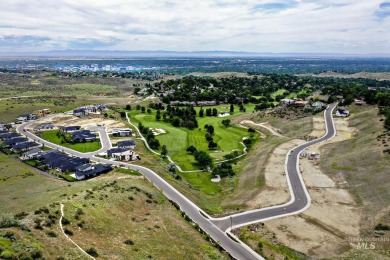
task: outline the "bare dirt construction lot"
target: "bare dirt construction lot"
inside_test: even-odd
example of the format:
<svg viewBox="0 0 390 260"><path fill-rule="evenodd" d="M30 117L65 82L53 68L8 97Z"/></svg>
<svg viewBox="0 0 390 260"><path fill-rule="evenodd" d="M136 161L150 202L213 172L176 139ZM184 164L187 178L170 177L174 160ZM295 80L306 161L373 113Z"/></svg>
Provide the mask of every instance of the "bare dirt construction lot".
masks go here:
<svg viewBox="0 0 390 260"><path fill-rule="evenodd" d="M247 205L251 208L261 208L281 204L288 202L290 198L290 194L285 173L284 165L287 152L297 145L298 145L304 142L300 140L296 139L285 143L275 148L272 152L271 156L269 157L267 165L265 169L265 186L260 193L253 197L251 200L247 201Z"/></svg>
<svg viewBox="0 0 390 260"><path fill-rule="evenodd" d="M333 257L339 256L350 249L348 238L358 236L360 232L361 213L352 196L339 185L343 183L342 179L334 181L321 171L317 160L309 160L303 157L300 161L300 167L304 181L307 187L312 200L310 208L301 214L265 222L264 225L255 225L247 228L254 234L261 238L267 237L267 234L273 234L272 239L277 243L310 256ZM304 141L294 140L281 145L275 149L274 154L269 160L266 170L266 188L256 199L260 205L271 205L285 202L290 196L288 190L284 173L284 159L287 151L296 145ZM334 119L337 131L336 137L328 142L337 142L351 138L355 132L354 128L349 128L347 119ZM313 130L310 137L320 137L325 133L324 118L319 116L313 118ZM323 143L308 148L308 152L318 152Z"/></svg>
<svg viewBox="0 0 390 260"><path fill-rule="evenodd" d="M80 126L83 128L90 126L103 125L108 127L108 131L112 130L114 128L120 128L125 127L124 123L117 120L112 119L108 119L97 117L86 117L80 118L72 115L62 114L64 115L59 115L52 117L47 118L39 122L39 124L52 123L57 126L73 126L75 125ZM38 124L33 124L32 127L34 127Z"/></svg>

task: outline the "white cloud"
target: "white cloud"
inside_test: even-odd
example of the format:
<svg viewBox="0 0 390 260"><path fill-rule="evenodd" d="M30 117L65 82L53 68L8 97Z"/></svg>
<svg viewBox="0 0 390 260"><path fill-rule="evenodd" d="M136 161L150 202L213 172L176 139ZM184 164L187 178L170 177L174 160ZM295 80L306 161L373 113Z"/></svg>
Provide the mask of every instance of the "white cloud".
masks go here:
<svg viewBox="0 0 390 260"><path fill-rule="evenodd" d="M262 0L258 1L228 0L211 0L207 1L171 0L166 1L154 0L145 1L137 0L115 0L111 1L101 0L38 0L34 1L20 0L2 0L0 4L0 38L11 39L8 46L6 40L2 40L2 49L9 51L35 51L60 48L140 50L227 50L265 52L328 52L351 53L388 53L388 44L390 40L390 20L389 5L380 0L319 0ZM41 44L30 44L34 36ZM12 44L17 38L22 39L18 45Z"/></svg>

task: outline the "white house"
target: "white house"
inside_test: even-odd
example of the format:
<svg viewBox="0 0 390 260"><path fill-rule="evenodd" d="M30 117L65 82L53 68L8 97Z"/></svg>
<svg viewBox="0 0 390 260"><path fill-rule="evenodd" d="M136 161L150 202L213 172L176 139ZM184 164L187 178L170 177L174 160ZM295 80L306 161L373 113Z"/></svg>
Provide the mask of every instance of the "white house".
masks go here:
<svg viewBox="0 0 390 260"><path fill-rule="evenodd" d="M113 129L112 131L112 135L115 136L120 136L124 137L127 136L131 136L132 134L132 130L129 128L121 128L117 129Z"/></svg>
<svg viewBox="0 0 390 260"><path fill-rule="evenodd" d="M324 105L325 107L325 104L319 101L312 103L312 105L311 106L315 108L319 108L319 109L323 107Z"/></svg>
<svg viewBox="0 0 390 260"><path fill-rule="evenodd" d="M285 99L281 99L280 101L280 105L283 106L287 106L291 104L294 104L295 102L295 100L286 98Z"/></svg>
<svg viewBox="0 0 390 260"><path fill-rule="evenodd" d="M15 119L20 122L25 122L29 120L34 120L36 119L36 115L34 114L23 114L25 115L21 115L17 118Z"/></svg>
<svg viewBox="0 0 390 260"><path fill-rule="evenodd" d="M38 158L36 157L43 153L43 150L39 149L41 148L36 148L34 149L29 151L22 154L21 159L24 160L30 160Z"/></svg>

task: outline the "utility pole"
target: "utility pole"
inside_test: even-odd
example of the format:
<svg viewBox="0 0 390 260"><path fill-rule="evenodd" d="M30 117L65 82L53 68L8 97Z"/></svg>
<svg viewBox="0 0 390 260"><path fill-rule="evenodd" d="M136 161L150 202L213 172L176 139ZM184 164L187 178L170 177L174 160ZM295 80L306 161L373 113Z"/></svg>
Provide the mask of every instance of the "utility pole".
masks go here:
<svg viewBox="0 0 390 260"><path fill-rule="evenodd" d="M230 216L231 224L231 231L232 229L232 216Z"/></svg>

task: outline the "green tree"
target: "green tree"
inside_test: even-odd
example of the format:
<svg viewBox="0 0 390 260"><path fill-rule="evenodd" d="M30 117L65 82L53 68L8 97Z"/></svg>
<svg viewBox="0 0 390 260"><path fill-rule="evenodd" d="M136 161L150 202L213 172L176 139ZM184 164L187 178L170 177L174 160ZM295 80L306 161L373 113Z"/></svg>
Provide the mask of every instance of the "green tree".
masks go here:
<svg viewBox="0 0 390 260"><path fill-rule="evenodd" d="M86 252L90 255L94 257L98 257L99 255L96 249L92 247L86 250Z"/></svg>
<svg viewBox="0 0 390 260"><path fill-rule="evenodd" d="M202 107L199 112L199 117L203 117L204 115L204 111Z"/></svg>
<svg viewBox="0 0 390 260"><path fill-rule="evenodd" d="M212 116L217 116L218 114L218 112L216 108L215 107L212 111Z"/></svg>
<svg viewBox="0 0 390 260"><path fill-rule="evenodd" d="M147 111L148 114L151 114L152 112L150 108L148 108Z"/></svg>
<svg viewBox="0 0 390 260"><path fill-rule="evenodd" d="M138 94L138 93L141 89L138 87L137 86L134 90L134 94Z"/></svg>
<svg viewBox="0 0 390 260"><path fill-rule="evenodd" d="M234 106L232 103L230 106L230 113L232 114L234 111Z"/></svg>
<svg viewBox="0 0 390 260"><path fill-rule="evenodd" d="M166 145L163 145L162 148L161 155L162 157L166 157L168 153L168 151Z"/></svg>
<svg viewBox="0 0 390 260"><path fill-rule="evenodd" d="M386 117L384 123L384 128L390 131L390 113L389 111L386 115Z"/></svg>
<svg viewBox="0 0 390 260"><path fill-rule="evenodd" d="M222 120L222 124L226 127L228 127L230 125L231 121L230 119L224 119L226 120Z"/></svg>
<svg viewBox="0 0 390 260"><path fill-rule="evenodd" d="M206 168L211 165L212 161L212 158L204 151L198 151L194 153L194 157L197 162L201 168L205 169Z"/></svg>
<svg viewBox="0 0 390 260"><path fill-rule="evenodd" d="M157 110L156 115L156 119L158 122L161 118L160 110Z"/></svg>
<svg viewBox="0 0 390 260"><path fill-rule="evenodd" d="M211 140L208 145L208 147L211 151L212 150L217 148L217 143L216 143L212 140Z"/></svg>
<svg viewBox="0 0 390 260"><path fill-rule="evenodd" d="M192 153L190 154L195 154L193 153L197 152L196 146L195 148L192 144L191 146L189 146L186 150L186 151Z"/></svg>
<svg viewBox="0 0 390 260"><path fill-rule="evenodd" d="M131 108L132 110L131 105L127 104L125 108L127 110L131 110Z"/></svg>
<svg viewBox="0 0 390 260"><path fill-rule="evenodd" d="M141 112L144 113L145 113L146 108L143 106L141 108Z"/></svg>

